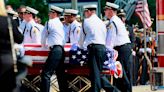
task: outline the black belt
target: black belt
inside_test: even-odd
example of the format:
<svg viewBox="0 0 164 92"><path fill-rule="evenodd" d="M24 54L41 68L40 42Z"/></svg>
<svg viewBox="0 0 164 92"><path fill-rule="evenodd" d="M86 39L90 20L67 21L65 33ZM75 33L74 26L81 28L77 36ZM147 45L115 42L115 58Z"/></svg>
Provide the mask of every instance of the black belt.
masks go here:
<svg viewBox="0 0 164 92"><path fill-rule="evenodd" d="M96 44L92 43L87 46L88 47L92 47L93 46L100 45L105 46L102 44Z"/></svg>
<svg viewBox="0 0 164 92"><path fill-rule="evenodd" d="M63 48L63 46L61 45L52 45L54 46L50 46L50 50L57 46L59 46Z"/></svg>
<svg viewBox="0 0 164 92"><path fill-rule="evenodd" d="M114 49L117 50L118 50L122 47L129 45L131 43L126 43L124 44L119 46L115 46Z"/></svg>

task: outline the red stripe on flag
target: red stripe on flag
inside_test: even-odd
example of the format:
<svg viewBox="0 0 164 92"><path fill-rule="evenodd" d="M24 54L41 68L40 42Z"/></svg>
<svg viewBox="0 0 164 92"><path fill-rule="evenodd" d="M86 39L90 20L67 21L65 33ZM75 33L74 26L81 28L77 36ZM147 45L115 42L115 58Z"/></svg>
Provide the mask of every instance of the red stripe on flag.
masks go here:
<svg viewBox="0 0 164 92"><path fill-rule="evenodd" d="M144 24L146 28L150 27L152 24L150 14L148 7L147 1L145 0L138 0L135 11L137 15L140 19L143 24L143 26Z"/></svg>
<svg viewBox="0 0 164 92"><path fill-rule="evenodd" d="M25 51L25 55L36 56L48 56L48 51L32 51L28 50L30 51Z"/></svg>
<svg viewBox="0 0 164 92"><path fill-rule="evenodd" d="M24 45L24 47L43 47L40 45L29 44L25 44L27 45ZM71 48L71 45L69 44L67 44L63 47L66 48Z"/></svg>
<svg viewBox="0 0 164 92"><path fill-rule="evenodd" d="M71 48L71 45L65 45L64 48Z"/></svg>
<svg viewBox="0 0 164 92"><path fill-rule="evenodd" d="M41 45L37 45L31 44L27 44L23 46L26 47L43 47Z"/></svg>

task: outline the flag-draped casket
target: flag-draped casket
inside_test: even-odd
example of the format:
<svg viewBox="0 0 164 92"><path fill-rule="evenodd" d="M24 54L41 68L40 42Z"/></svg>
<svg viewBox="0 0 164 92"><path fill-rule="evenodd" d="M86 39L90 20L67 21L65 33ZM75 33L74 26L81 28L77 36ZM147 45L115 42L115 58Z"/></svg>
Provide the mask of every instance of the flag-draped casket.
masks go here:
<svg viewBox="0 0 164 92"><path fill-rule="evenodd" d="M68 72L72 74L83 75L87 75L89 74L89 70L87 66L86 67L88 60L88 52L87 50L83 50L78 48L75 50L71 48L74 47L70 44L66 44L64 47L65 53L65 61L64 61L66 65L70 65L68 66L66 66L66 72ZM29 67L28 70L28 74L31 75L36 75L40 74L43 66L48 56L49 50L49 48L42 47L40 44L24 44L25 51L25 55L32 59L32 67ZM104 63L104 69L106 68L108 70L113 70L113 74L115 70L115 72L118 72L118 68L117 70L116 67L118 64L120 68L120 62L119 64L115 62L116 58L118 55L118 53L114 54L116 53L112 50L108 51L107 49L107 58L105 62ZM121 74L120 71L119 74ZM79 67L82 66L84 67ZM69 66L69 70L68 68Z"/></svg>
<svg viewBox="0 0 164 92"><path fill-rule="evenodd" d="M40 73L43 66L47 58L49 52L49 48L43 47L39 44L24 44L25 51L25 55L32 59L32 67L29 67L28 69L28 73L31 75ZM66 57L65 58L65 63L69 63L69 53L71 46L71 44L67 44L64 46L65 54Z"/></svg>
<svg viewBox="0 0 164 92"><path fill-rule="evenodd" d="M40 73L45 62L48 56L49 50L49 48L43 47L39 44L26 44L24 45L25 51L25 55L29 57L30 59L31 57L32 63L32 67L29 67L28 70L28 74L31 75L39 74ZM75 73L77 74L83 71L83 70L88 71L88 72L85 73L88 73L89 72L88 68L86 67L78 67L83 65L85 64L86 66L87 56L87 51L81 50L83 49L71 50L71 44L67 44L64 46L65 54L65 64L69 64L69 67L73 68L68 70L70 71L66 71L69 72ZM73 69L76 68L78 69Z"/></svg>

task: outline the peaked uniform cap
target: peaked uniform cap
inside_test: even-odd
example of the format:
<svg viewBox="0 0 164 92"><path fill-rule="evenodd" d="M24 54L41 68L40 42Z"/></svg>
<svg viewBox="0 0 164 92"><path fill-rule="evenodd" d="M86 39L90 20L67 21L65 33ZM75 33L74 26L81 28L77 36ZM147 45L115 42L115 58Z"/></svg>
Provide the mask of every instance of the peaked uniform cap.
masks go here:
<svg viewBox="0 0 164 92"><path fill-rule="evenodd" d="M120 9L117 15L120 16L126 16L126 14L122 8L121 11Z"/></svg>
<svg viewBox="0 0 164 92"><path fill-rule="evenodd" d="M14 15L18 15L18 13L16 11L12 10L7 10L7 13L10 14Z"/></svg>
<svg viewBox="0 0 164 92"><path fill-rule="evenodd" d="M72 14L77 15L78 14L78 10L72 9L65 9L64 11L64 15L71 15Z"/></svg>
<svg viewBox="0 0 164 92"><path fill-rule="evenodd" d="M63 9L59 7L52 5L50 5L50 11L56 11L62 13L63 11Z"/></svg>
<svg viewBox="0 0 164 92"><path fill-rule="evenodd" d="M106 3L106 7L104 8L110 8L119 9L119 5L113 3L107 2Z"/></svg>
<svg viewBox="0 0 164 92"><path fill-rule="evenodd" d="M26 11L27 13L31 13L35 14L35 15L39 13L40 12L35 9L28 6L26 6Z"/></svg>
<svg viewBox="0 0 164 92"><path fill-rule="evenodd" d="M93 4L89 5L85 5L83 6L84 10L95 9L97 8L97 5Z"/></svg>

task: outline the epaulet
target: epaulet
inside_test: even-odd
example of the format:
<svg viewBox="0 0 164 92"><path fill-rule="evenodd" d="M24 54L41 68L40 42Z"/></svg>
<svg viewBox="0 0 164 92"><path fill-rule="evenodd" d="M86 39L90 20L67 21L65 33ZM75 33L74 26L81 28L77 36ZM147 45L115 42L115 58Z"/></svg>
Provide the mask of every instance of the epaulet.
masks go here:
<svg viewBox="0 0 164 92"><path fill-rule="evenodd" d="M49 21L47 21L46 24L46 28L48 31L48 25Z"/></svg>
<svg viewBox="0 0 164 92"><path fill-rule="evenodd" d="M82 30L85 36L86 36L86 33L84 29L84 24L85 20L86 19L82 20Z"/></svg>
<svg viewBox="0 0 164 92"><path fill-rule="evenodd" d="M40 31L38 27L37 26L33 26L32 28L31 26L30 32L30 36L32 39L32 29L35 34L37 31Z"/></svg>
<svg viewBox="0 0 164 92"><path fill-rule="evenodd" d="M112 21L113 24L116 29L116 36L118 33L118 29L114 21Z"/></svg>

